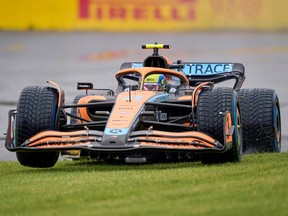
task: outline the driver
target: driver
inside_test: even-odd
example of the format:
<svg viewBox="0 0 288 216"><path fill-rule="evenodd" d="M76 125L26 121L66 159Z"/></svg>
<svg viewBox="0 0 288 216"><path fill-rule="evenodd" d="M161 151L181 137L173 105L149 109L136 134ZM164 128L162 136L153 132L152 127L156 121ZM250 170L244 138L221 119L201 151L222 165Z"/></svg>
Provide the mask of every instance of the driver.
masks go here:
<svg viewBox="0 0 288 216"><path fill-rule="evenodd" d="M143 89L145 90L154 91L165 91L167 86L167 82L165 76L162 74L153 74L148 76L147 76L144 81Z"/></svg>

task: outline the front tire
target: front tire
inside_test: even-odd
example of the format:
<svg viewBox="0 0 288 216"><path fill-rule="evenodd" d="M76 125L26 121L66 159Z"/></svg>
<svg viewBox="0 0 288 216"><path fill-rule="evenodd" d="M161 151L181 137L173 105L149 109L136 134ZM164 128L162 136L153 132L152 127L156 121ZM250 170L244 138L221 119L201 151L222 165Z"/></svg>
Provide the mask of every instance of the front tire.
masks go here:
<svg viewBox="0 0 288 216"><path fill-rule="evenodd" d="M203 153L201 156L201 161L205 164L215 163L234 162L238 162L241 160L242 148L242 139L241 124L239 106L237 93L231 88L220 87L209 90L200 92L197 108L197 123L198 131L203 132L211 136L217 140L224 145L224 115L228 110L231 114L232 120L232 125L235 125L234 129L232 141L232 147L228 150L222 154L212 153Z"/></svg>
<svg viewBox="0 0 288 216"><path fill-rule="evenodd" d="M57 92L54 88L43 86L33 86L24 88L21 94L17 105L16 128L16 146L19 146L26 141L26 140L40 132L48 130L55 130L60 126L56 123L60 120L56 117L57 112L57 107L58 97ZM17 159L21 165L32 167L46 168L54 166L57 161L59 156L59 152L40 152L16 152Z"/></svg>

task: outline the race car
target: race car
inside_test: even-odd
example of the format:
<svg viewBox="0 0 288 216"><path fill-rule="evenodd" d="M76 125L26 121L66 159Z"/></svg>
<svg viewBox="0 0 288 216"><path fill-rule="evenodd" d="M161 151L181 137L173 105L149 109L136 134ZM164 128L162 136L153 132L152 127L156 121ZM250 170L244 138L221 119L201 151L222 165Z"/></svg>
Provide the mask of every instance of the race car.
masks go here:
<svg viewBox="0 0 288 216"><path fill-rule="evenodd" d="M120 71L116 73L117 86L115 90L94 88L91 82L77 82L77 89L83 93L76 96L72 104L65 104L65 95L63 89L56 83L49 80L47 86L31 86L24 88L18 100L17 109L9 111L9 121L5 145L8 150L16 152L18 161L25 166L46 168L54 166L60 154L64 157L75 159L87 158L104 161L114 160L129 163L170 162L196 160L201 160L204 164L211 163L240 162L242 153L265 152L279 152L281 147L281 124L279 100L275 91L270 89L240 89L246 77L243 64L222 62L184 62L180 60L173 62L158 53L160 49L169 49L170 45L158 44L143 44L142 49L150 49L154 52L143 61L133 62L126 62L121 65ZM234 86L230 87L223 86L225 80L235 80Z"/></svg>

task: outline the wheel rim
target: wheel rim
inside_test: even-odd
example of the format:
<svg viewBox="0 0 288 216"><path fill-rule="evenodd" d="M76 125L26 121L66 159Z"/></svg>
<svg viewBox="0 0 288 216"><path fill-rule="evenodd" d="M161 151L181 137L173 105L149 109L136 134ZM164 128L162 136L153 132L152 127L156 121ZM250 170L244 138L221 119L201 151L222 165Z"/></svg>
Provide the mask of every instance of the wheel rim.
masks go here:
<svg viewBox="0 0 288 216"><path fill-rule="evenodd" d="M241 118L240 114L239 103L238 104L237 100L235 96L233 107L234 111L234 116L233 123L235 126L234 132L235 136L234 141L236 142L237 148L238 153L239 151L239 157L242 154L243 150L242 139L242 135Z"/></svg>
<svg viewBox="0 0 288 216"><path fill-rule="evenodd" d="M239 110L239 108L237 105L236 114L236 137L237 135L236 139L238 147L236 148L239 148L240 155L241 155L243 151L242 138L241 140L242 129L241 122L241 118Z"/></svg>
<svg viewBox="0 0 288 216"><path fill-rule="evenodd" d="M277 103L274 114L274 127L275 133L274 146L275 152L280 152L281 148L281 121L279 107Z"/></svg>
<svg viewBox="0 0 288 216"><path fill-rule="evenodd" d="M238 149L240 156L242 153L243 149L241 135L242 132L240 131L242 130L241 127L241 118L239 110L239 108L237 105L236 108L234 120L235 129L234 130L235 136L234 140L237 146L237 151Z"/></svg>

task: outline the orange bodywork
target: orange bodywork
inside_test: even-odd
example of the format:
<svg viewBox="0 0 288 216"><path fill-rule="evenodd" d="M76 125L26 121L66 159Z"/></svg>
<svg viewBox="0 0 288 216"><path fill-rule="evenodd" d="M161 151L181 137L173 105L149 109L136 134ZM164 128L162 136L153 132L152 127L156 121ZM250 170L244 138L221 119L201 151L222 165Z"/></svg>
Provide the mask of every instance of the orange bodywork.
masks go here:
<svg viewBox="0 0 288 216"><path fill-rule="evenodd" d="M140 138L141 142L140 146L158 146L170 148L180 148L199 149L204 147L205 148L212 148L216 146L217 141L211 137L203 133L194 131L188 132L172 132L156 131L152 131L151 133L146 136L141 136Z"/></svg>
<svg viewBox="0 0 288 216"><path fill-rule="evenodd" d="M152 131L145 136L140 136L130 140L131 144L138 143L139 146L144 147L157 147L175 149L196 149L213 148L217 145L217 141L211 137L207 135L200 132L190 131L192 132L176 132ZM87 146L97 142L97 139L89 133L89 131L82 130L82 131L69 132L47 131L42 132L34 136L27 141L27 146L31 147L40 148L48 148L75 147Z"/></svg>
<svg viewBox="0 0 288 216"><path fill-rule="evenodd" d="M96 95L88 95L79 99L78 104L87 104L92 101L106 101L106 98L104 96ZM78 109L77 107L77 112L78 116L87 120L91 120L87 112L87 108L85 107L79 107ZM81 123L84 121L80 120L76 120L79 122L77 123Z"/></svg>
<svg viewBox="0 0 288 216"><path fill-rule="evenodd" d="M138 113L141 108L148 99L155 95L155 92L149 91L133 91L131 92L123 92L118 95L117 99L113 108L113 112L111 114L106 126L108 128L116 128L114 129L128 128L134 118Z"/></svg>
<svg viewBox="0 0 288 216"><path fill-rule="evenodd" d="M29 147L46 148L53 147L58 146L56 147L71 146L85 146L89 145L92 141L95 141L95 136L89 136L85 130L80 130L82 131L69 132L49 131L45 131L38 134L27 140L27 142Z"/></svg>
<svg viewBox="0 0 288 216"><path fill-rule="evenodd" d="M219 145L219 142L210 136L201 132L194 131L178 132L168 132L156 130L148 130L147 134L138 131L130 136L130 129L135 119L139 116L142 109L146 102L162 101L168 100L168 93L162 92L160 94L154 91L148 91L142 90L145 77L153 73L160 73L164 75L174 75L180 78L181 85L189 87L189 81L185 75L176 71L160 68L145 67L141 68L132 68L120 71L116 75L117 79L125 75L136 73L141 76L140 83L140 89L135 91L128 91L120 92L117 96L111 113L106 124L105 130L96 136L89 132L89 129L72 132L44 131L34 136L26 141L26 146L31 147L44 149L45 148L63 148L68 147L78 148L92 146L100 146L105 136L111 137L117 141L119 135L127 137L126 143L122 143L123 146L136 146L144 148L179 149L177 150L185 149L187 150L212 149ZM191 93L191 95L181 96L181 100L191 100L192 109L197 104L198 96L204 86L210 85L206 82L196 87ZM108 100L104 96L98 95L88 95L79 99L78 104L88 104L92 102L103 102ZM77 115L82 118L77 120L77 123L85 123L84 119L91 122L91 118L88 113L87 107L77 107ZM228 112L225 117L226 121L225 127L226 141L231 143L232 135L228 132L232 125L231 114ZM111 131L120 131L124 129L128 134L122 133L113 135L105 132L106 130ZM183 123L183 125L190 126L189 123ZM134 134L139 134L138 136Z"/></svg>
<svg viewBox="0 0 288 216"><path fill-rule="evenodd" d="M226 117L225 131L226 133L225 132L226 138L226 142L232 142L232 138L233 138L232 134L230 133L230 129L232 125L232 121L231 114L230 112L227 112Z"/></svg>

